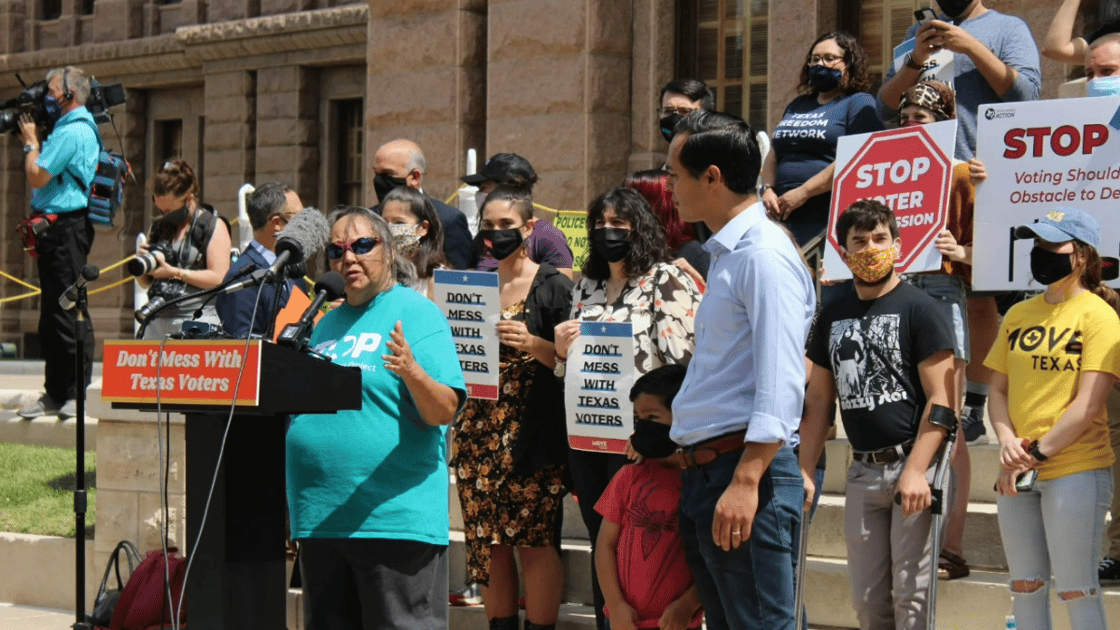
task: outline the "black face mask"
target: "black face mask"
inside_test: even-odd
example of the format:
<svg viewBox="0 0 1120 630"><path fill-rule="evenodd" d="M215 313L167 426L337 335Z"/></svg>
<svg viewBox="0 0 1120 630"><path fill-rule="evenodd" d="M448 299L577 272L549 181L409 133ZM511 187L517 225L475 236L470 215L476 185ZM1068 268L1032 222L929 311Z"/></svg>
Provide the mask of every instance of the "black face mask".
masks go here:
<svg viewBox="0 0 1120 630"><path fill-rule="evenodd" d="M956 18L963 14L967 8L972 2L972 0L937 0L937 4L941 9L943 13L951 18Z"/></svg>
<svg viewBox="0 0 1120 630"><path fill-rule="evenodd" d="M621 261L626 258L631 248L630 237L630 230L603 227L594 229L592 233L592 246L595 251L609 262L613 263Z"/></svg>
<svg viewBox="0 0 1120 630"><path fill-rule="evenodd" d="M820 93L826 93L832 91L838 87L843 76L843 69L831 68L820 65L814 65L809 67L808 74L808 81L811 88Z"/></svg>
<svg viewBox="0 0 1120 630"><path fill-rule="evenodd" d="M188 219L189 215L189 208L185 205L177 210L174 210L166 213L160 218L168 225L180 225Z"/></svg>
<svg viewBox="0 0 1120 630"><path fill-rule="evenodd" d="M1033 278L1044 285L1049 285L1070 275L1073 271L1071 258L1070 254L1062 254L1051 252L1036 246L1031 251L1030 267Z"/></svg>
<svg viewBox="0 0 1120 630"><path fill-rule="evenodd" d="M523 243L523 237L520 228L507 229L479 230L479 237L483 240L483 244L497 260L503 260L517 251Z"/></svg>
<svg viewBox="0 0 1120 630"><path fill-rule="evenodd" d="M676 125L683 118L680 114L674 113L666 117L660 119L659 124L659 129L662 136L667 142L671 142L675 134L674 130Z"/></svg>
<svg viewBox="0 0 1120 630"><path fill-rule="evenodd" d="M637 419L634 425L634 432L630 439L634 450L645 459L658 459L670 456L677 450L678 445L669 438L670 425L662 424L651 420Z"/></svg>
<svg viewBox="0 0 1120 630"><path fill-rule="evenodd" d="M395 188L407 185L406 179L397 177L382 173L376 173L373 182L376 196L379 202L390 192Z"/></svg>

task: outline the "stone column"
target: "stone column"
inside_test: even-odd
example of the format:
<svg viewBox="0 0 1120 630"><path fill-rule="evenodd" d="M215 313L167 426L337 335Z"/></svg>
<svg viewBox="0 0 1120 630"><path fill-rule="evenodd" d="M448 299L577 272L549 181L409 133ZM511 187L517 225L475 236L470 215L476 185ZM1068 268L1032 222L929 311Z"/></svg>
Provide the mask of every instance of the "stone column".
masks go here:
<svg viewBox="0 0 1120 630"><path fill-rule="evenodd" d="M677 11L675 0L647 0L634 3L632 38L631 151L627 166L627 172L661 167L665 160L668 147L658 129L658 118L655 111L660 105L660 91L662 86L675 78L675 31Z"/></svg>
<svg viewBox="0 0 1120 630"><path fill-rule="evenodd" d="M618 184L626 172L631 148L631 1L625 0L491 0L489 7L487 86L487 154L507 151L521 154L532 162L541 179L534 193L538 202L555 209L584 209L591 199L609 187Z"/></svg>
<svg viewBox="0 0 1120 630"><path fill-rule="evenodd" d="M781 119L787 105L796 97L802 65L809 46L817 36L835 28L835 21L820 3L812 0L796 0L787 2L769 2L768 102L767 132L770 133ZM798 28L782 28L781 25L801 24Z"/></svg>
<svg viewBox="0 0 1120 630"><path fill-rule="evenodd" d="M484 0L412 0L397 2L370 0L367 62L365 168L367 202L375 203L372 181L372 156L380 144L396 138L407 138L419 143L425 153L428 172L423 181L424 191L443 200L458 188L458 177L463 174L466 150L470 148L483 149L485 112L485 45L486 29Z"/></svg>
<svg viewBox="0 0 1120 630"><path fill-rule="evenodd" d="M29 45L32 40L31 35L28 31L30 24L27 13L28 5L24 0L0 0L0 53L16 53L24 51ZM2 100L6 100L13 96L4 96Z"/></svg>
<svg viewBox="0 0 1120 630"><path fill-rule="evenodd" d="M205 139L204 164L201 177L204 199L215 207L237 208L237 192L241 185L255 180L257 73L246 71L229 71L206 74L204 91L205 111Z"/></svg>
<svg viewBox="0 0 1120 630"><path fill-rule="evenodd" d="M132 39L141 37L143 33L144 4L143 0L98 0L94 5L93 19L85 23L83 28L92 31L84 39L89 42L97 43Z"/></svg>
<svg viewBox="0 0 1120 630"><path fill-rule="evenodd" d="M320 158L319 150L318 81L316 72L300 66L281 66L258 70L256 108L257 132L255 185L277 179L291 185L309 206L318 196L318 169Z"/></svg>

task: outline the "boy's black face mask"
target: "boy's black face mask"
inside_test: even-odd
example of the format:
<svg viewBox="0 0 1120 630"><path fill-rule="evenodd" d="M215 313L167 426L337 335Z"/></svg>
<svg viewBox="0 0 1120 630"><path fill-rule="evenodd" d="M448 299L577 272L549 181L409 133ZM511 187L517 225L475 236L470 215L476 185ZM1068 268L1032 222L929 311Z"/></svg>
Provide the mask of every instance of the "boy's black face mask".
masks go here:
<svg viewBox="0 0 1120 630"><path fill-rule="evenodd" d="M634 432L630 439L634 450L645 459L658 459L670 456L677 450L678 445L670 439L669 434L671 427L651 420L637 419L634 426Z"/></svg>

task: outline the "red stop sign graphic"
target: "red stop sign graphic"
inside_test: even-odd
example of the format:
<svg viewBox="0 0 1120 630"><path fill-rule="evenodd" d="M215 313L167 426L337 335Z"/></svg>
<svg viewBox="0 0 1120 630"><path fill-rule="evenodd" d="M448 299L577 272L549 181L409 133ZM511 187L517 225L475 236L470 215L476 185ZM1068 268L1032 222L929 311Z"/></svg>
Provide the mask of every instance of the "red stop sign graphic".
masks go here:
<svg viewBox="0 0 1120 630"><path fill-rule="evenodd" d="M827 238L839 250L844 245L836 239L836 222L842 212L856 201L871 198L881 201L894 211L900 230L902 249L897 267L904 272L922 250L933 242L946 223L952 168L951 160L920 125L874 133L836 175L834 181Z"/></svg>

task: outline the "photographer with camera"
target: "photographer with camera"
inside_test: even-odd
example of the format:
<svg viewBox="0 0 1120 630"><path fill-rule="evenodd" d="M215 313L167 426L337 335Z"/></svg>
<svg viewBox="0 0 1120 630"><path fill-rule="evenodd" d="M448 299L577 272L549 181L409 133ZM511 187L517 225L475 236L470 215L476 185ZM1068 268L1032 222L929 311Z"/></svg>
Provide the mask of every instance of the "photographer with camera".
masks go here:
<svg viewBox="0 0 1120 630"><path fill-rule="evenodd" d="M45 393L34 403L19 410L18 415L27 419L56 413L61 420L76 415L75 401L79 377L76 371L78 313L60 305L60 298L77 280L90 251L95 230L88 216L88 191L96 170L100 141L94 120L84 104L90 93L90 80L82 70L68 66L51 70L46 76L47 90L42 103L42 116L20 115L19 126L23 143L25 173L32 189L31 212L49 222L49 227L39 233L33 254L36 258L41 291L38 334L45 365ZM93 360L94 340L91 322L87 311L82 322L87 328L84 334L85 374L81 375L83 388L89 385ZM47 138L40 142L41 131Z"/></svg>
<svg viewBox="0 0 1120 630"><path fill-rule="evenodd" d="M228 227L211 206L201 203L197 198L199 185L193 169L184 161L168 161L158 170L153 181L153 203L161 214L151 228L148 245L142 246L128 268L148 290L149 302L137 311L136 318L142 322L166 302L177 297L201 292L219 285L229 270L231 243ZM179 330L186 319L218 324L219 318L212 302L204 307L200 316L193 316L199 305L196 301L189 300L158 313L148 324L144 339L161 339Z"/></svg>

